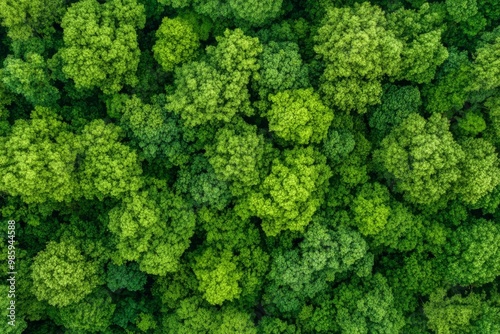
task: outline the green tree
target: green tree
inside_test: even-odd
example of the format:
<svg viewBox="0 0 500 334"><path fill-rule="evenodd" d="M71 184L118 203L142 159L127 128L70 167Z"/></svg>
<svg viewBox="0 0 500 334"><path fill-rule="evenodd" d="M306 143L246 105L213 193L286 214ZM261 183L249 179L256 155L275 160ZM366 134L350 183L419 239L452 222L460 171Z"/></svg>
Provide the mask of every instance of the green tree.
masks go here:
<svg viewBox="0 0 500 334"><path fill-rule="evenodd" d="M99 332L107 330L111 323L116 306L112 301L111 296L103 290L97 290L97 291L89 295L79 302L59 308L55 317L57 322L63 325L67 329L71 331L83 331L93 333Z"/></svg>
<svg viewBox="0 0 500 334"><path fill-rule="evenodd" d="M199 38L197 34L193 29L189 22L186 21L179 17L172 19L165 17L162 22L156 33L157 40L153 48L154 56L155 58L165 71L169 72L173 70L175 66L191 59L195 55L195 51L199 48Z"/></svg>
<svg viewBox="0 0 500 334"><path fill-rule="evenodd" d="M271 148L262 135L257 133L257 127L248 124L239 118L234 124L228 124L218 130L212 144L206 147L206 155L218 178L223 181L232 183L232 190L234 194L240 194L250 187L260 184L267 171L268 160L271 153Z"/></svg>
<svg viewBox="0 0 500 334"><path fill-rule="evenodd" d="M467 21L468 20L475 15L478 11L477 0L446 0L446 7L449 14L455 22Z"/></svg>
<svg viewBox="0 0 500 334"><path fill-rule="evenodd" d="M500 170L498 157L494 146L487 141L481 138L469 138L460 144L465 154L465 158L460 165L461 176L456 187L454 188L464 202L470 204L475 204L484 196L492 191L496 186L500 184Z"/></svg>
<svg viewBox="0 0 500 334"><path fill-rule="evenodd" d="M486 100L484 104L486 108L488 117L489 125L487 129L487 138L493 143L500 143L500 99L494 96Z"/></svg>
<svg viewBox="0 0 500 334"><path fill-rule="evenodd" d="M190 297L181 301L174 313L168 314L164 317L161 332L185 334L194 333L209 333L220 334L229 333L256 334L257 332L249 314L232 306L228 306L216 309L215 307L206 305L200 297Z"/></svg>
<svg viewBox="0 0 500 334"><path fill-rule="evenodd" d="M262 219L262 227L267 236L275 236L284 230L301 231L310 223L313 215L321 206L331 173L330 169L326 164L326 158L311 147L297 148L284 151L281 157L273 160L270 173L260 185L258 191L252 193L240 203L236 209L243 216L256 216Z"/></svg>
<svg viewBox="0 0 500 334"><path fill-rule="evenodd" d="M269 130L275 132L278 137L296 144L301 144L318 143L326 138L328 129L333 118L333 112L323 105L319 96L312 88L307 89L287 90L268 97L271 102L271 108L265 114L269 121Z"/></svg>
<svg viewBox="0 0 500 334"><path fill-rule="evenodd" d="M437 72L434 82L428 84L423 87L422 94L426 101L426 110L433 113L443 113L456 111L461 109L468 98L469 94L468 90L471 85L472 77L472 66L469 60L466 52L461 52L454 48L450 48L448 58L443 64Z"/></svg>
<svg viewBox="0 0 500 334"><path fill-rule="evenodd" d="M8 56L4 62L4 69L2 75L3 82L8 89L17 94L22 94L31 104L39 106L54 106L60 97L59 91L52 84L48 67L45 60L41 55L34 53L27 53L24 60L15 58Z"/></svg>
<svg viewBox="0 0 500 334"><path fill-rule="evenodd" d="M466 333L470 333L470 328L471 321L475 320L481 315L481 298L479 295L472 293L465 297L459 295L455 295L450 298L446 296L446 289L440 289L431 294L428 302L424 304L424 312L428 319L429 328L438 334Z"/></svg>
<svg viewBox="0 0 500 334"><path fill-rule="evenodd" d="M254 89L257 89L260 99L265 101L270 93L274 94L280 91L291 89L304 88L309 87L308 69L302 60L299 51L299 47L297 43L289 42L276 42L272 41L263 45L263 51L259 58L259 62L260 68L258 74L258 79L253 82Z"/></svg>
<svg viewBox="0 0 500 334"><path fill-rule="evenodd" d="M120 126L127 132L127 137L131 138L131 144L138 149L138 153L148 160L153 161L158 158L167 158L169 165L181 165L187 162L189 158L190 148L183 139L183 135L181 123L178 117L167 111L164 106L165 103L163 95L153 97L152 104L144 103L138 96L116 95L108 103L108 113L118 118Z"/></svg>
<svg viewBox="0 0 500 334"><path fill-rule="evenodd" d="M98 87L106 94L116 93L126 84L134 86L137 82L136 72L139 61L140 51L138 46L136 28L142 29L145 24L144 6L133 0L114 0L101 4L96 0L82 0L71 5L64 16L61 25L64 31L64 47L60 51L63 63L63 72L75 82L76 88L81 89L87 89Z"/></svg>
<svg viewBox="0 0 500 334"><path fill-rule="evenodd" d="M75 196L75 189L78 189L75 180L75 163L77 152L73 134L68 131L68 127L52 110L37 106L32 113L30 120L17 120L11 129L9 136L0 138L0 176L0 189L12 196L20 196L25 203L43 203L49 201L66 201Z"/></svg>
<svg viewBox="0 0 500 334"><path fill-rule="evenodd" d="M279 15L283 1L281 0L248 1L238 0L228 0L229 7L231 8L235 17L238 21L247 22L252 25L258 26L268 22L272 19Z"/></svg>
<svg viewBox="0 0 500 334"><path fill-rule="evenodd" d="M269 282L265 288L264 300L267 304L266 309L274 310L268 306L273 306L280 312L284 314L292 314L294 318L305 305L310 303L329 291L331 285L340 278L345 277L346 273L362 277L366 276L370 273L373 262L373 257L368 251L368 245L358 232L342 227L333 229L326 226L325 222L318 218L308 226L303 239L297 249L277 249L273 252L271 265L267 278Z"/></svg>
<svg viewBox="0 0 500 334"><path fill-rule="evenodd" d="M109 230L117 236L117 251L113 258L114 262L119 265L127 261L135 261L139 263L141 271L155 275L163 275L178 270L180 263L180 257L189 246L191 238L194 232L195 220L194 214L183 198L179 197L165 189L165 184L161 183L144 191L135 193L124 198L121 203L109 212Z"/></svg>
<svg viewBox="0 0 500 334"><path fill-rule="evenodd" d="M259 232L256 227L251 224L249 220L242 219L235 215L233 211L225 212L219 216L207 210L200 210L200 219L206 232L206 240L195 256L192 268L199 282L198 290L202 292L205 299L212 305L220 305L224 302L239 299L248 303L255 302L258 296L258 291L262 285L264 280L263 276L267 271L269 257L260 246L261 242Z"/></svg>
<svg viewBox="0 0 500 334"><path fill-rule="evenodd" d="M378 183L365 183L360 190L353 202L354 221L360 232L364 235L373 235L378 233L384 229L391 211L390 209L389 202L390 198L388 189L384 186Z"/></svg>
<svg viewBox="0 0 500 334"><path fill-rule="evenodd" d="M434 114L427 120L417 114L411 114L382 141L380 150L374 151L375 158L388 173L388 179L395 182L396 190L403 193L406 199L417 204L431 204L437 201L451 190L452 186L460 177L459 163L464 159L464 153L460 146L455 142L452 135L449 131L449 121L438 114Z"/></svg>
<svg viewBox="0 0 500 334"><path fill-rule="evenodd" d="M500 235L498 226L490 221L481 219L467 226L462 226L454 232L445 248L446 252L440 257L446 267L447 274L446 278L449 283L454 284L466 285L471 284L483 284L491 282L500 274L500 258L498 255L498 248L500 244L498 240Z"/></svg>
<svg viewBox="0 0 500 334"><path fill-rule="evenodd" d="M342 333L399 333L405 323L401 313L394 307L394 297L386 279L380 274L376 274L367 278L359 279L354 279L348 283L344 283L334 290L334 302L336 309L336 321L337 321Z"/></svg>
<svg viewBox="0 0 500 334"><path fill-rule="evenodd" d="M414 249L421 244L423 236L423 230L427 227L424 220L421 216L413 214L411 211L402 204L393 200L390 205L390 213L384 226L377 234L372 235L373 245L378 246L389 247L395 250L402 251L409 251Z"/></svg>
<svg viewBox="0 0 500 334"><path fill-rule="evenodd" d="M417 83L429 83L435 76L437 67L443 63L448 57L448 51L441 43L441 36L443 28L443 17L426 3L417 11L401 8L393 12L388 15L389 29L393 30L396 35L403 43L403 49L401 53L401 64L400 70L395 77L398 80L408 80Z"/></svg>
<svg viewBox="0 0 500 334"><path fill-rule="evenodd" d="M101 283L99 276L99 269L94 262L89 262L76 247L71 244L64 242L57 243L52 241L47 244L46 248L35 256L31 269L33 282L32 291L39 300L47 301L50 305L62 307L82 301L97 285Z"/></svg>
<svg viewBox="0 0 500 334"><path fill-rule="evenodd" d="M458 123L459 131L467 135L476 136L482 132L486 129L486 123L482 116L478 112L469 111L464 114L464 116L458 119Z"/></svg>
<svg viewBox="0 0 500 334"><path fill-rule="evenodd" d="M136 153L127 146L119 142L124 132L118 127L112 124L107 124L102 120L95 120L84 127L82 133L77 139L82 151L81 155L77 159L77 164L79 164L77 175L82 193L82 195L89 199L96 197L101 200L106 197L110 196L118 198L130 192L136 191L141 187L143 182L141 177L142 171Z"/></svg>
<svg viewBox="0 0 500 334"><path fill-rule="evenodd" d="M328 8L324 21L315 38L316 45L314 49L324 61L326 66L322 79L321 90L334 105L345 111L356 110L360 113L366 112L368 106L380 103L380 97L382 93L381 81L386 75L391 76L397 74L399 70L403 45L387 27L387 21L383 11L378 7L365 2L361 4L356 3L353 7L333 8Z"/></svg>
<svg viewBox="0 0 500 334"><path fill-rule="evenodd" d="M0 0L0 7L3 9L0 12L0 18L2 18L2 25L7 28L7 35L14 40L26 40L36 35L47 37L55 32L54 23L60 23L62 17L65 11L65 0L34 0L36 1L23 0L19 1L15 0Z"/></svg>
<svg viewBox="0 0 500 334"><path fill-rule="evenodd" d="M192 1L186 0L160 0L159 2L170 5L175 8L182 8L191 5L197 13L205 15L216 21L224 20L231 22L236 22L240 25L247 26L245 25L258 26L263 25L280 14L283 0L246 1L238 0L196 0Z"/></svg>
<svg viewBox="0 0 500 334"><path fill-rule="evenodd" d="M259 68L257 57L263 50L257 38L245 36L241 28L233 31L226 30L223 35L216 38L218 42L217 46L207 47L208 61L203 61L186 63L175 71L175 92L167 97L167 108L180 115L187 126L192 127L206 123L229 122L238 113L249 115L253 114L249 99L250 95L247 87L251 78Z"/></svg>
<svg viewBox="0 0 500 334"><path fill-rule="evenodd" d="M500 30L496 29L492 33L483 35L483 39L476 51L474 60L472 73L474 78L472 83L470 89L475 90L485 90L494 89L500 86L499 72L500 56Z"/></svg>

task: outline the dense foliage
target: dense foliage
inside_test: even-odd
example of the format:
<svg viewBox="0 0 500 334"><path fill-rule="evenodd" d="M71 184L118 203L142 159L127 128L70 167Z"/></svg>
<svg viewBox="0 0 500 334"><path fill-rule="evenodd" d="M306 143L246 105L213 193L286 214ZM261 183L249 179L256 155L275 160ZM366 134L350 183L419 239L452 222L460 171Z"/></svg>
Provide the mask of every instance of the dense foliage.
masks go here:
<svg viewBox="0 0 500 334"><path fill-rule="evenodd" d="M0 333L302 334L331 333L353 334L500 333L500 1L485 0L187 0L0 0L0 210L3 242L8 246L7 221L15 220L16 319L13 327L3 315ZM4 245L0 291L0 307L4 316L8 313L7 249Z"/></svg>

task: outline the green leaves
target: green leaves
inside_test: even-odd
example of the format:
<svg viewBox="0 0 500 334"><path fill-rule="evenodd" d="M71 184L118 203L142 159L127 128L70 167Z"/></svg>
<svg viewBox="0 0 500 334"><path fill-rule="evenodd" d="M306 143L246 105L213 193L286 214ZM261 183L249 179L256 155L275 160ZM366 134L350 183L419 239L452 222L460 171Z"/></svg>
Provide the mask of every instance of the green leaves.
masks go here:
<svg viewBox="0 0 500 334"><path fill-rule="evenodd" d="M67 131L67 126L49 109L38 107L33 111L31 120L18 120L12 128L10 136L0 138L0 189L14 196L20 196L27 203L43 203L49 201L56 201L60 202L72 198L77 187L75 183L75 169L74 165L77 153L73 135Z"/></svg>
<svg viewBox="0 0 500 334"><path fill-rule="evenodd" d="M180 115L187 126L192 127L208 123L215 124L222 122L229 122L235 114L240 113L247 115L253 114L249 99L248 85L251 77L259 68L256 57L262 52L262 48L257 38L252 38L244 35L240 28L233 31L226 30L223 37L217 37L218 45L206 48L209 58L209 62L204 61L187 63L176 70L176 89L173 95L167 96L167 108Z"/></svg>
<svg viewBox="0 0 500 334"><path fill-rule="evenodd" d="M300 88L308 86L308 72L307 68L303 63L299 51L299 47L296 43L288 42L283 42L279 43L272 41L270 43L263 46L263 51L259 58L259 63L260 67L259 72L258 79L255 84L258 88L261 99L266 100L269 93L295 88Z"/></svg>
<svg viewBox="0 0 500 334"><path fill-rule="evenodd" d="M67 329L75 331L88 331L93 332L106 330L111 324L112 319L116 306L112 301L111 296L102 290L98 290L97 292L90 295L78 303L66 306L61 308L57 311L56 322L60 323Z"/></svg>
<svg viewBox="0 0 500 334"><path fill-rule="evenodd" d="M190 148L184 140L179 118L165 110L164 105L164 96L156 96L152 104L143 103L141 99L136 96L129 97L124 95L115 95L108 104L108 113L113 114L116 108L117 115L112 115L119 118L121 127L128 132L128 137L132 138L132 143L145 158L150 161L159 158L167 158L169 163L173 165L180 165L185 163L189 158Z"/></svg>
<svg viewBox="0 0 500 334"><path fill-rule="evenodd" d="M240 295L241 290L238 284L242 277L242 273L237 270L237 266L232 260L233 254L229 251L225 251L220 254L216 254L209 248L202 256L198 258L195 266L195 272L200 283L199 289L204 292L204 297L211 305L219 305L227 300L231 301Z"/></svg>
<svg viewBox="0 0 500 334"><path fill-rule="evenodd" d="M300 144L319 143L326 137L328 129L333 118L333 114L321 101L318 94L315 94L312 88L280 92L274 95L270 95L268 99L272 102L271 108L266 114L269 121L269 129L275 132L277 136L293 143Z"/></svg>
<svg viewBox="0 0 500 334"><path fill-rule="evenodd" d="M484 89L485 90L494 89L500 86L499 73L498 67L500 63L500 37L497 36L498 32L497 32L491 36L493 37L487 39L488 43L484 43L481 47L477 49L473 69L474 81L470 88L474 90Z"/></svg>
<svg viewBox="0 0 500 334"><path fill-rule="evenodd" d="M262 220L262 227L267 236L275 236L283 230L302 231L309 223L313 215L323 202L323 198L331 173L324 156L317 152L311 147L297 148L290 150L285 150L281 158L273 160L270 174L264 179L257 192L249 194L238 209L243 216L259 216Z"/></svg>
<svg viewBox="0 0 500 334"><path fill-rule="evenodd" d="M473 284L482 284L492 282L500 272L500 257L498 256L499 236L498 226L492 222L482 219L470 225L459 228L452 236L449 244L446 248L446 257L442 259L447 266L447 280L452 284L458 284L462 285Z"/></svg>
<svg viewBox="0 0 500 334"><path fill-rule="evenodd" d="M448 121L438 114L434 114L427 120L416 114L411 114L382 141L381 149L375 152L375 157L388 173L389 179L393 179L396 183L397 190L403 193L406 199L417 204L431 204L437 201L448 192L460 176L459 164L464 158L464 154L461 148L454 140L448 129Z"/></svg>
<svg viewBox="0 0 500 334"><path fill-rule="evenodd" d="M387 27L387 22L382 9L366 2L360 5L356 3L353 7L335 8L328 8L323 25L319 28L315 39L316 45L314 49L324 60L326 65L321 88L328 98L333 100L332 104L345 111L356 110L361 113L366 112L367 106L379 103L382 91L380 81L385 75L393 75L398 72L400 64L403 45Z"/></svg>
<svg viewBox="0 0 500 334"><path fill-rule="evenodd" d="M122 144L118 141L122 134L121 129L113 124L106 124L101 120L96 120L87 125L82 132L79 142L84 151L83 155L80 158L79 174L78 175L83 196L89 199L95 197L101 199L109 196L116 197L120 197L132 191L137 191L142 185L142 180L140 176L142 173L141 167L138 162L137 154L128 147Z"/></svg>
<svg viewBox="0 0 500 334"><path fill-rule="evenodd" d="M126 261L137 261L140 265L140 270L149 274L162 275L178 270L180 258L189 245L194 232L195 216L183 199L166 190L162 190L163 186L158 189L153 187L148 190L124 198L121 204L109 211L109 229L118 237L117 252L114 256L114 262L120 265Z"/></svg>
<svg viewBox="0 0 500 334"><path fill-rule="evenodd" d="M8 36L14 40L27 40L33 36L40 35L47 37L55 32L53 25L55 23L59 23L65 11L65 1L61 0L37 0L33 1L27 0L16 1L8 0L0 0L0 6L2 10L0 13L0 18L2 18L2 25L8 29Z"/></svg>
<svg viewBox="0 0 500 334"><path fill-rule="evenodd" d="M137 40L136 28L143 28L145 23L144 7L133 0L113 0L101 5L97 0L82 0L72 5L64 15L61 25L64 30L64 41L65 47L60 51L63 62L63 71L69 78L73 79L77 88L84 89L98 87L106 94L116 93L126 84L134 86L137 82L136 73L140 53Z"/></svg>
<svg viewBox="0 0 500 334"><path fill-rule="evenodd" d="M15 239L10 229L6 241L16 246L16 316L19 324L9 332L49 333L64 332L218 334L339 333L346 334L500 333L499 255L500 169L499 27L500 7L494 0L405 0L372 2L316 0L0 0L0 214L4 221L16 220Z"/></svg>
<svg viewBox="0 0 500 334"><path fill-rule="evenodd" d="M385 187L377 183L371 184L366 182L362 187L356 198L354 199L353 204L354 219L360 231L364 235L371 235L376 234L383 230L387 222L390 212L390 207L388 206L389 198L389 192Z"/></svg>
<svg viewBox="0 0 500 334"><path fill-rule="evenodd" d="M363 280L356 279L349 283L342 284L334 291L334 303L337 309L336 320L340 327L342 333L399 333L401 329L404 325L404 321L400 312L394 306L394 298L391 289L387 284L386 280L381 274L376 274Z"/></svg>
<svg viewBox="0 0 500 334"><path fill-rule="evenodd" d="M263 136L257 133L256 127L249 125L242 120L237 120L234 125L228 124L217 131L213 144L207 147L206 155L218 178L223 181L231 182L233 186L232 191L236 194L240 194L245 191L246 187L254 186L259 184L266 171L267 159L271 149L269 144L265 141Z"/></svg>
<svg viewBox="0 0 500 334"><path fill-rule="evenodd" d="M465 158L461 165L462 174L457 186L456 191L464 202L470 204L475 204L479 199L492 191L500 182L500 172L498 156L493 145L481 138L476 139L468 138L461 145L465 154Z"/></svg>
<svg viewBox="0 0 500 334"><path fill-rule="evenodd" d="M296 315L308 301L318 299L329 290L329 285L337 280L349 271L359 276L365 276L370 271L373 264L373 257L368 252L368 246L359 233L343 227L336 229L328 228L319 218L309 225L302 241L297 249L276 249L273 255L270 271L267 276L270 281L265 291L264 300L275 307L282 313Z"/></svg>
<svg viewBox="0 0 500 334"><path fill-rule="evenodd" d="M4 62L5 69L2 75L2 79L6 87L15 93L24 95L28 101L34 105L47 107L55 105L60 96L58 89L53 86L50 77L48 67L45 60L41 55L34 53L27 53L24 60L7 57Z"/></svg>
<svg viewBox="0 0 500 334"><path fill-rule="evenodd" d="M479 316L481 312L481 297L473 293L470 294L465 298L459 295L455 295L449 299L446 295L446 290L440 289L430 295L430 300L424 306L424 311L429 320L429 328L433 330L437 333L448 334L459 332L469 332L470 324L471 320L476 320Z"/></svg>
<svg viewBox="0 0 500 334"><path fill-rule="evenodd" d="M46 301L51 305L61 307L80 302L84 298L100 283L100 279L98 275L99 270L94 263L87 261L77 248L69 243L63 242L57 243L52 241L48 243L45 249L36 256L32 265L33 292L38 299Z"/></svg>
<svg viewBox="0 0 500 334"><path fill-rule="evenodd" d="M142 290L146 282L147 277L145 273L139 271L139 266L135 263L131 263L126 265L118 266L114 263L110 263L107 268L106 277L107 285L110 290L114 292L119 289L123 289L124 288L130 291L137 291Z"/></svg>
<svg viewBox="0 0 500 334"><path fill-rule="evenodd" d="M155 58L165 71L169 72L173 70L175 66L192 58L196 50L199 46L199 38L189 23L180 18L168 19L170 18L165 17L156 33L157 41L153 47L153 50Z"/></svg>
<svg viewBox="0 0 500 334"><path fill-rule="evenodd" d="M224 302L239 299L243 301L253 301L257 296L258 290L263 282L263 277L267 269L268 256L260 247L261 242L259 232L256 227L251 224L249 220L239 218L234 213L226 211L219 216L203 208L200 212L200 219L206 232L206 241L194 257L193 270L199 282L198 290L203 292L203 296L211 305L220 305Z"/></svg>

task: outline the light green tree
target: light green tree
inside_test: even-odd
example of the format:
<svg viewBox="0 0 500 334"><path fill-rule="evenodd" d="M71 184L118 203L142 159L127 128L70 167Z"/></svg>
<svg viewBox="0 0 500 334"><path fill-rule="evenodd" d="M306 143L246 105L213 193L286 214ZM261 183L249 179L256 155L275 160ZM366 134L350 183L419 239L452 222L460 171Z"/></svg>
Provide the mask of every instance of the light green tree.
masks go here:
<svg viewBox="0 0 500 334"><path fill-rule="evenodd" d="M2 18L2 25L7 28L7 35L14 40L27 40L33 36L40 35L47 37L55 32L54 23L60 23L62 17L65 11L65 0L37 0L33 1L27 0L0 0L0 18Z"/></svg>
<svg viewBox="0 0 500 334"><path fill-rule="evenodd" d="M78 138L78 143L81 149L81 154L77 159L78 168L77 176L82 195L89 199L96 197L102 200L104 197L120 197L130 192L137 191L142 185L142 170L138 160L137 154L127 146L119 142L123 135L123 131L118 126L111 124L107 124L101 119L92 122L85 126L81 134Z"/></svg>
<svg viewBox="0 0 500 334"><path fill-rule="evenodd" d="M258 191L250 193L235 209L243 216L256 216L262 218L262 227L267 236L277 236L282 230L302 231L310 222L314 213L318 210L323 202L323 197L326 190L331 173L330 169L326 164L326 158L311 147L305 148L296 148L284 151L281 157L273 160L270 173L260 185Z"/></svg>
<svg viewBox="0 0 500 334"><path fill-rule="evenodd" d="M47 301L50 305L62 307L79 302L89 295L96 286L102 282L99 276L99 269L94 262L88 261L74 245L64 242L57 243L52 241L47 244L46 248L35 256L31 269L33 282L32 291L39 300Z"/></svg>
<svg viewBox="0 0 500 334"><path fill-rule="evenodd" d="M67 201L73 198L77 185L75 181L75 163L78 151L74 139L74 135L68 131L68 127L52 110L41 107L36 107L29 120L17 120L12 127L9 136L0 138L0 189L12 196L20 196L25 203L43 203L49 201Z"/></svg>
<svg viewBox="0 0 500 334"><path fill-rule="evenodd" d="M461 175L457 185L454 189L465 203L474 204L482 197L491 192L494 188L500 184L500 172L498 156L494 146L487 141L481 138L468 138L460 144L465 154L465 158L460 165Z"/></svg>
<svg viewBox="0 0 500 334"><path fill-rule="evenodd" d="M223 35L216 38L218 42L217 46L207 47L208 61L203 61L186 63L175 71L175 92L167 97L167 108L180 115L186 125L192 127L208 123L229 122L238 113L249 115L253 114L249 99L250 95L247 86L259 68L257 56L262 52L262 47L257 38L246 36L240 28L233 31L227 29Z"/></svg>
<svg viewBox="0 0 500 334"><path fill-rule="evenodd" d="M424 304L424 312L428 319L429 328L438 334L449 334L462 332L466 333L470 332L471 321L475 320L480 317L482 300L480 295L472 293L465 297L459 295L455 295L447 298L445 289L439 289L431 294L428 302Z"/></svg>
<svg viewBox="0 0 500 334"><path fill-rule="evenodd" d="M389 204L389 192L386 187L378 183L365 183L354 200L352 209L354 214L354 221L360 232L364 235L373 235L382 231L387 223L391 210Z"/></svg>
<svg viewBox="0 0 500 334"><path fill-rule="evenodd" d="M388 172L388 179L396 182L396 190L403 193L406 199L416 204L430 204L437 201L449 191L461 175L459 165L464 157L464 153L460 146L455 142L449 128L449 121L439 114L434 114L427 120L417 114L411 114L382 141L381 148L374 153L375 159L382 165L384 170Z"/></svg>
<svg viewBox="0 0 500 334"><path fill-rule="evenodd" d="M195 51L199 48L199 38L197 34L193 29L190 23L178 17L172 19L165 17L162 22L156 33L157 40L153 48L154 56L155 58L165 71L169 72L173 70L175 66L191 59L195 55Z"/></svg>
<svg viewBox="0 0 500 334"><path fill-rule="evenodd" d="M63 64L63 72L75 82L76 89L85 89L98 87L106 94L116 93L126 84L134 86L137 82L136 73L139 62L140 51L138 46L136 29L144 27L145 23L144 6L133 0L113 0L101 4L96 0L82 0L71 5L64 16L61 25L64 31L64 47L60 51Z"/></svg>
<svg viewBox="0 0 500 334"><path fill-rule="evenodd" d="M333 118L333 112L323 104L318 94L311 88L307 89L287 90L268 97L271 102L271 108L265 114L269 121L269 129L274 132L278 137L296 144L301 144L318 143L326 138L328 129Z"/></svg>
<svg viewBox="0 0 500 334"><path fill-rule="evenodd" d="M315 40L316 45L314 49L324 61L326 66L322 78L321 90L334 105L345 111L356 110L360 113L364 113L369 105L379 104L382 92L381 81L385 76L391 76L397 74L399 70L403 45L387 27L387 21L383 11L378 7L365 2L361 4L355 3L353 7L333 8L327 8L327 12L322 25L318 30Z"/></svg>
<svg viewBox="0 0 500 334"><path fill-rule="evenodd" d="M36 106L54 106L60 97L58 89L53 86L51 81L50 74L46 61L41 55L34 53L27 53L24 60L15 58L8 56L4 62L4 69L1 76L3 82L8 89L17 94L22 94L31 103Z"/></svg>

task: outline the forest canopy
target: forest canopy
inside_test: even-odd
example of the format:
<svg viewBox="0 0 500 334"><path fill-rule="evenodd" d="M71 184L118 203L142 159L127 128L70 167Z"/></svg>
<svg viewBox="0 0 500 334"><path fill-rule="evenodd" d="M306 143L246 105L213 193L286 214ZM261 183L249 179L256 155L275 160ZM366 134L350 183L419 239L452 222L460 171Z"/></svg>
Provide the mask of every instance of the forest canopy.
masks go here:
<svg viewBox="0 0 500 334"><path fill-rule="evenodd" d="M500 0L0 0L0 210L3 242L0 285L1 333L208 334L407 334L500 333Z"/></svg>

